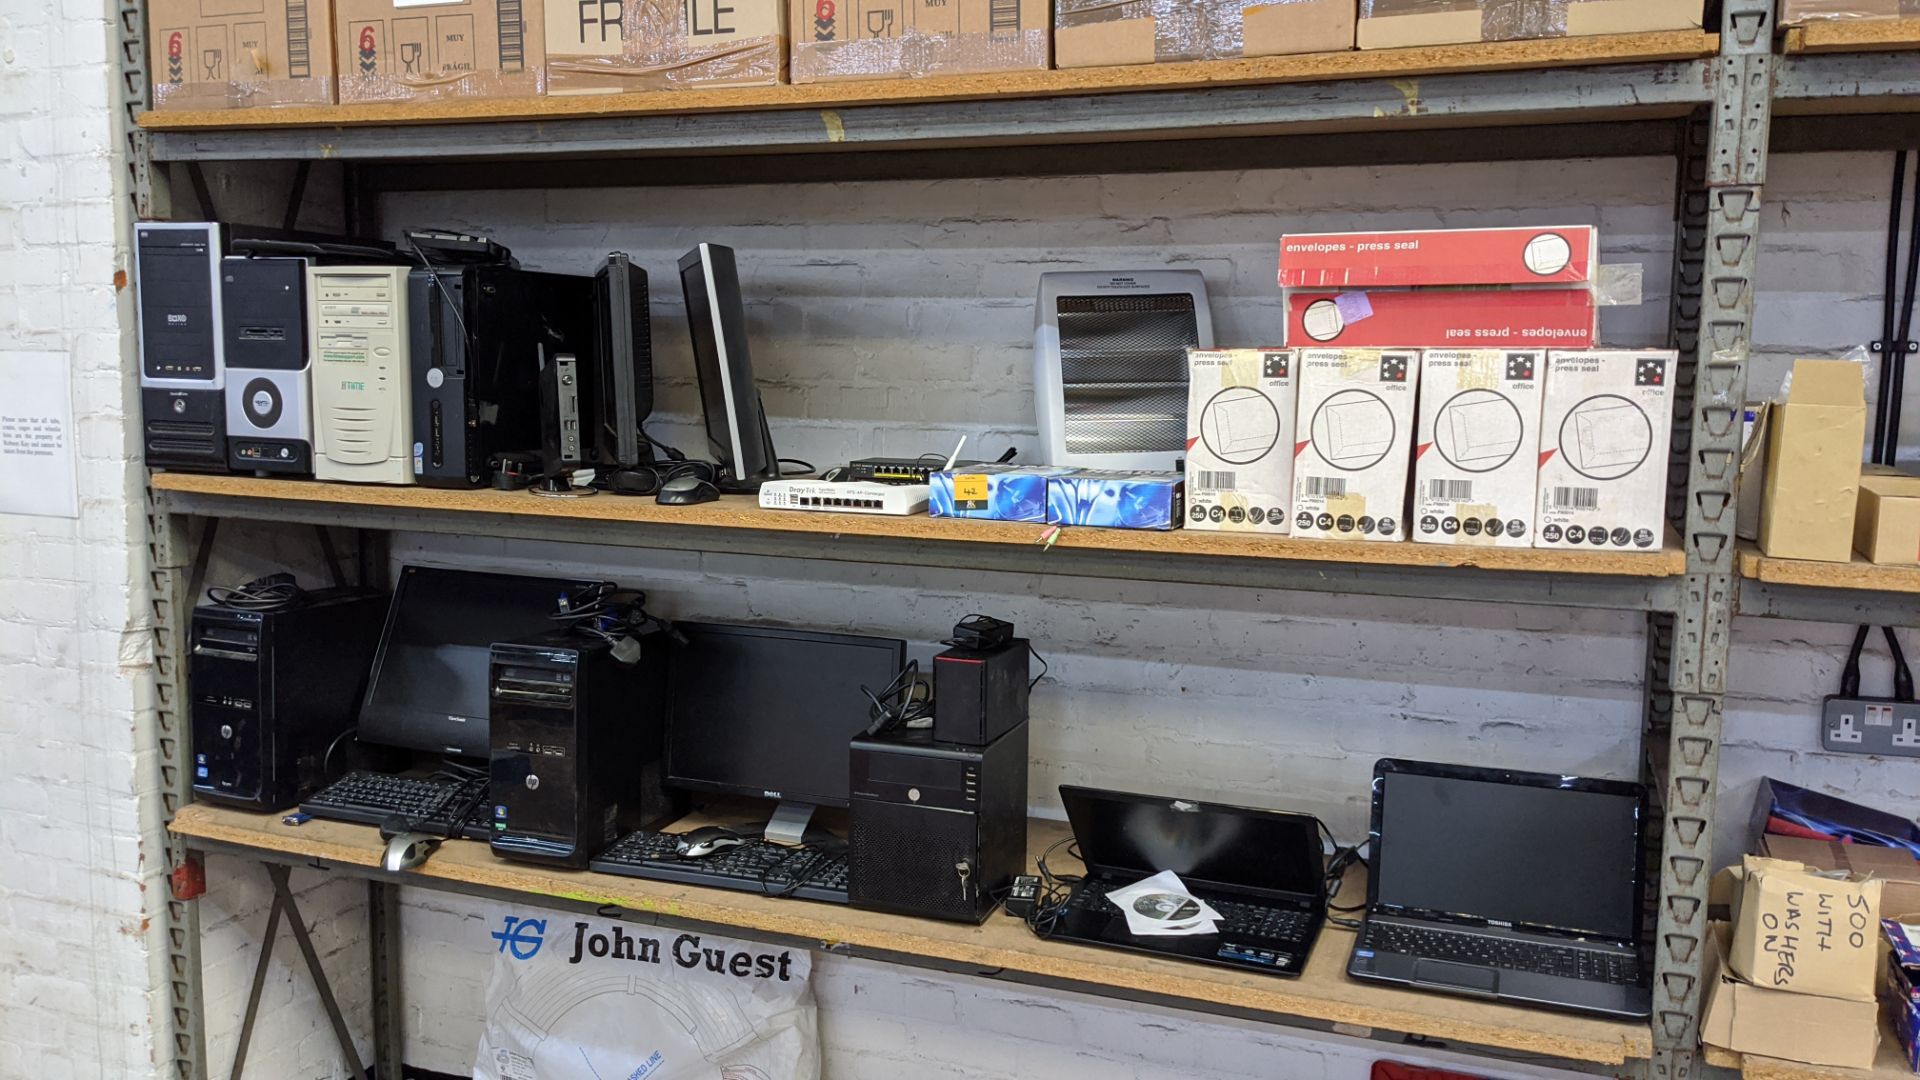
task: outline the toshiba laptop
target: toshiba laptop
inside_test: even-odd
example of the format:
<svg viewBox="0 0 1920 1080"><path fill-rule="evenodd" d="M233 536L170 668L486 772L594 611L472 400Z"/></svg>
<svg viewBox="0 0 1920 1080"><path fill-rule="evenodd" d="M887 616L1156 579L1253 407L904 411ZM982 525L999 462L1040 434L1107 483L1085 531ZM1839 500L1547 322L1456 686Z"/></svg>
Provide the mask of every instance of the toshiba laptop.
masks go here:
<svg viewBox="0 0 1920 1080"><path fill-rule="evenodd" d="M1651 966L1640 945L1644 880L1645 789L1634 783L1393 760L1378 761L1373 782L1368 911L1347 969L1352 977L1450 993L1613 1017L1641 1019L1651 1016Z"/></svg>
<svg viewBox="0 0 1920 1080"><path fill-rule="evenodd" d="M1324 921L1325 901L1320 822L1310 815L1241 808L1176 799L1063 786L1059 789L1087 875L1076 885L1050 938L1288 976L1299 976ZM1181 936L1136 936L1129 931L1126 915L1105 896L1167 869L1176 873L1190 892L1224 916L1216 933Z"/></svg>

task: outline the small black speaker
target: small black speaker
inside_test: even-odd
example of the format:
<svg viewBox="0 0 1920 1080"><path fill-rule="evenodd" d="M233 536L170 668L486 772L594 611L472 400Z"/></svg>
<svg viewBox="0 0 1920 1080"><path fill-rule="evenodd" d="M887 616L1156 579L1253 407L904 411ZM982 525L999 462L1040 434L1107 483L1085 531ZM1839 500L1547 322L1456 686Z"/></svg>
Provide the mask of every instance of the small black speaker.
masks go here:
<svg viewBox="0 0 1920 1080"><path fill-rule="evenodd" d="M856 737L851 743L849 899L855 907L971 923L981 923L996 906L995 896L1026 868L1028 726L1023 721L984 748L936 742L930 730L899 730L874 737Z"/></svg>
<svg viewBox="0 0 1920 1080"><path fill-rule="evenodd" d="M993 649L951 648L933 658L934 736L935 741L985 747L1028 718L1029 696L1029 645L1027 639L1015 638Z"/></svg>

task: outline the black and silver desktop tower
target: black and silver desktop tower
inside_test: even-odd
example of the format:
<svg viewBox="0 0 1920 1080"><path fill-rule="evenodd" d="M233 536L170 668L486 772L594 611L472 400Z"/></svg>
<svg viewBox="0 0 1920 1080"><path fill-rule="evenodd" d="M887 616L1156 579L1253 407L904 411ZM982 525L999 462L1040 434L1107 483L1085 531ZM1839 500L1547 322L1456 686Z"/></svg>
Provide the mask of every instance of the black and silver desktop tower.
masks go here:
<svg viewBox="0 0 1920 1080"><path fill-rule="evenodd" d="M414 478L421 485L460 488L484 486L492 473L488 458L501 452L537 452L541 445L539 362L542 354L594 354L594 282L592 278L527 271L500 264L414 269L408 279ZM593 387L586 385L583 405L590 406Z"/></svg>
<svg viewBox="0 0 1920 1080"><path fill-rule="evenodd" d="M388 606L386 594L352 589L332 589L307 594L292 606L278 611L250 611L215 605L197 607L192 618L189 669L194 786L196 797L258 810L278 810L293 806L324 783L328 749L354 725Z"/></svg>
<svg viewBox="0 0 1920 1080"><path fill-rule="evenodd" d="M223 227L217 223L146 223L136 225L134 253L142 409L146 460L151 467L222 472L228 469L224 390L225 384L221 268L224 245Z"/></svg>
<svg viewBox="0 0 1920 1080"><path fill-rule="evenodd" d="M979 924L996 908L996 895L1026 868L1028 724L1021 722L984 747L935 742L930 730L896 730L876 737L858 736L851 743L850 788L849 898L854 907Z"/></svg>
<svg viewBox="0 0 1920 1080"><path fill-rule="evenodd" d="M666 659L664 634L643 639L640 659L631 664L615 659L607 642L577 633L560 631L493 646L489 665L492 852L505 858L580 867L627 832L669 824L683 813L680 796L665 789Z"/></svg>
<svg viewBox="0 0 1920 1080"><path fill-rule="evenodd" d="M312 420L305 284L307 259L286 257L256 258L228 257L222 263L223 333L226 370L225 418L230 466L236 471L306 475L312 474Z"/></svg>

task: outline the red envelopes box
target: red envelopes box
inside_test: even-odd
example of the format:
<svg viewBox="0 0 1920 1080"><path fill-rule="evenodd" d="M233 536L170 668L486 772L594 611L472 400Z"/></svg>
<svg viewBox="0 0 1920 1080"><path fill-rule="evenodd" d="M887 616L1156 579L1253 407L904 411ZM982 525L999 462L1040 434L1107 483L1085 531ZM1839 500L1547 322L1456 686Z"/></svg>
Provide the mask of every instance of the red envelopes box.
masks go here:
<svg viewBox="0 0 1920 1080"><path fill-rule="evenodd" d="M1589 348L1597 337L1597 309L1592 294L1584 288L1567 289L1518 289L1313 292L1288 292L1287 347L1524 347Z"/></svg>
<svg viewBox="0 0 1920 1080"><path fill-rule="evenodd" d="M1279 285L1284 289L1329 289L1472 285L1582 285L1594 280L1598 232L1593 226L1544 226L1538 227L1283 235L1280 248Z"/></svg>

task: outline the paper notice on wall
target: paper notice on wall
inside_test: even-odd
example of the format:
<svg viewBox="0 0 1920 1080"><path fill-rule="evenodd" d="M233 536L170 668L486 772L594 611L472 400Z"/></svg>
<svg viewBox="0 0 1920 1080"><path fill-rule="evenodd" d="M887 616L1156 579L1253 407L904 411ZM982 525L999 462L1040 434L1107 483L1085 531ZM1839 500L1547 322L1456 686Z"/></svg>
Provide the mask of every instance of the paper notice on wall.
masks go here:
<svg viewBox="0 0 1920 1080"><path fill-rule="evenodd" d="M0 385L8 388L0 398L0 513L77 518L76 457L68 358L64 353L32 351L0 351Z"/></svg>

